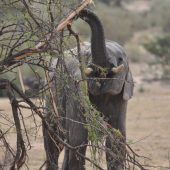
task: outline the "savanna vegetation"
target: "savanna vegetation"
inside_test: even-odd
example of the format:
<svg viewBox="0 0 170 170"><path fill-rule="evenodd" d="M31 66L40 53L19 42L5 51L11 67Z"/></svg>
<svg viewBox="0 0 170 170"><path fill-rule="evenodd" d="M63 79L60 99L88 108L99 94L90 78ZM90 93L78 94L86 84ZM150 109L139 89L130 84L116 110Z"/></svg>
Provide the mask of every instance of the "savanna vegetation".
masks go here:
<svg viewBox="0 0 170 170"><path fill-rule="evenodd" d="M2 0L0 3L0 60L1 64L0 69L0 78L9 80L10 87L12 87L12 97L17 104L19 118L21 122L21 127L16 127L12 114L5 113L2 106L0 106L0 112L2 116L0 119L0 139L3 144L4 148L2 146L3 155L0 154L0 169L5 164L11 161L17 163L18 159L21 164L26 160L26 151L31 148L31 143L36 139L41 146L41 153L43 147L42 134L40 130L41 124L41 117L37 116L44 108L44 96L48 95L52 92L43 91L44 86L38 86L43 84L44 78L48 80L48 67L51 60L57 55L63 58L63 51L68 50L78 45L74 35L70 36L71 31L65 30L63 35L55 35L56 39L51 41L45 52L36 55L36 57L31 56L27 59L21 62L17 61L14 66L9 65L5 65L4 59L14 55L25 49L34 47L47 34L52 32L61 19L65 18L71 9L75 9L76 5L82 1L78 0L71 0L67 1L55 0L57 1L49 0L38 1L30 0L26 1ZM106 38L113 40L124 46L128 55L130 62L135 69L135 74L140 77L142 75L146 81L151 81L155 79L170 79L170 52L169 48L170 42L170 4L169 0L143 0L142 2L134 0L94 0L94 4L89 6L100 17L105 31ZM147 99L148 104L145 108L149 108L149 101L154 98L157 101L153 96L158 93L157 87L152 89L147 86L140 85L140 87L137 87L137 98L134 99L134 103L131 103L130 108L132 111L130 115L134 117L136 122L141 115L135 108L144 109L137 106L138 102L143 101L141 105L145 103L145 98L149 93L152 97ZM72 28L79 36L79 42L89 41L90 35L90 30L86 24L77 20L72 24ZM18 128L23 132L23 138L20 138L20 143L17 149L13 146L7 146L10 139L17 141L15 134ZM101 134L95 132L92 126L88 126L91 132L90 134L91 142L99 147L97 140ZM88 164L88 167L94 169L97 158L96 154L100 156L102 153L97 151L96 148L91 148L92 158L91 158L93 166ZM162 103L158 102L157 110L168 101L163 102L165 98L162 94L168 94L166 90L161 89L159 94L162 98ZM130 158L131 163L134 164L133 156L137 156L137 163L140 162L141 157L138 158L138 147ZM151 168L154 168L146 158L143 162L136 165L142 167L143 164ZM45 160L45 156L40 155L39 164L34 166L35 169L39 168ZM155 116L154 112L151 108L150 112L146 110L148 120ZM5 97L10 96L11 92L7 94L5 90L0 89L0 96ZM28 77L31 85L36 88L27 87L23 84ZM130 130L134 125L128 117L129 122L128 126ZM99 128L99 122L93 120L92 124ZM151 71L145 75L145 68L151 67ZM29 99L22 98L21 93L18 93L17 88ZM142 130L139 128L139 132L147 131L145 122L145 126ZM164 169L163 165L157 160L160 169ZM31 155L36 159L35 154L30 151ZM96 119L99 113L96 113L93 118ZM167 115L168 108L163 112ZM156 115L160 118L161 111ZM1 160L7 157L9 157L9 160ZM154 107L154 102L151 102L152 108ZM144 70L139 71L138 67L140 67ZM134 142L129 140L128 145ZM27 144L23 150L24 142ZM39 83L34 85L35 80ZM3 81L0 85L4 87ZM27 167L27 161L24 167ZM138 128L137 124L134 128ZM14 141L11 145L15 145ZM120 133L116 132L117 136ZM28 162L28 167L31 166ZM24 116L22 113L26 113Z"/></svg>

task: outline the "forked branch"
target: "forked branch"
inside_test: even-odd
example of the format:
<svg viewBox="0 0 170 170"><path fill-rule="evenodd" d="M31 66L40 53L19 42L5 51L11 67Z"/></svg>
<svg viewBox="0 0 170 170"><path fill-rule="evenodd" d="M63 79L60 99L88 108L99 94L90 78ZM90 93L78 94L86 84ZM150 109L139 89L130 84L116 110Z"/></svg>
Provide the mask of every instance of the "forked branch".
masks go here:
<svg viewBox="0 0 170 170"><path fill-rule="evenodd" d="M29 48L22 50L19 52L15 54L13 54L7 58L1 61L0 62L1 67L0 68L0 72L2 72L4 68L4 66L8 67L11 66L21 60L25 59L27 57L32 55L36 53L41 53L47 51L47 46L52 37L53 33L58 33L64 29L68 24L72 23L73 20L78 13L82 10L89 4L93 1L91 0L83 0L82 3L81 3L72 11L70 13L67 17L62 20L61 21L56 27L52 33L47 34L43 40L40 40L38 44L33 48Z"/></svg>

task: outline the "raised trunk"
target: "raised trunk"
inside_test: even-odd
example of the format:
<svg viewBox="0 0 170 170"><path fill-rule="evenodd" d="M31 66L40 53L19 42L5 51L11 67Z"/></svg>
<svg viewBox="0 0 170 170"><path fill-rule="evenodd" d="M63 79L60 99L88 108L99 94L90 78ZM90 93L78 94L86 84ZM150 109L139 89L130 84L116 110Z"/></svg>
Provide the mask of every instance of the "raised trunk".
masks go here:
<svg viewBox="0 0 170 170"><path fill-rule="evenodd" d="M86 10L82 10L79 15L84 21L88 23L91 29L91 46L92 58L92 62L97 65L104 67L106 67L106 55L107 57L106 49L104 33L103 27L99 19L92 11L85 9Z"/></svg>

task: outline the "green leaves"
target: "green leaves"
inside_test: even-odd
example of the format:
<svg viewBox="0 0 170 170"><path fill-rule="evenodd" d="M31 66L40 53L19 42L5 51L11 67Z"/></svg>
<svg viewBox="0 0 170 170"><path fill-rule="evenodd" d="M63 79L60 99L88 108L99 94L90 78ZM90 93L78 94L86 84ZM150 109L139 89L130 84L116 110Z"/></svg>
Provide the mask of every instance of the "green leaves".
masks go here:
<svg viewBox="0 0 170 170"><path fill-rule="evenodd" d="M170 79L170 50L170 35L165 35L167 36L157 38L154 40L145 44L144 45L144 46L148 51L156 56L158 60L157 59L157 63L162 65L163 75L162 73L162 78L165 79Z"/></svg>
<svg viewBox="0 0 170 170"><path fill-rule="evenodd" d="M166 35L168 36L160 37L148 43L144 44L144 47L150 52L163 60L161 61L167 64L169 64L170 62L170 47L169 49L170 45L170 35Z"/></svg>

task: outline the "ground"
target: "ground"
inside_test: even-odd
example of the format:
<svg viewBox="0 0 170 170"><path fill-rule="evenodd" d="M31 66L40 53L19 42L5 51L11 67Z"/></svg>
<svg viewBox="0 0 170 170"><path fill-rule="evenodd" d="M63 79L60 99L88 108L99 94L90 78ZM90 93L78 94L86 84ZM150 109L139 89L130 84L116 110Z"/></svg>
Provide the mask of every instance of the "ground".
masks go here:
<svg viewBox="0 0 170 170"><path fill-rule="evenodd" d="M143 163L150 165L159 166L164 166L169 167L169 154L170 144L169 146L170 134L169 132L170 128L170 109L169 105L170 97L169 85L163 85L159 82L153 82L155 83L150 83L146 86L143 86L143 90L140 92L136 92L133 98L129 103L127 118L127 132L128 140L130 140L131 146L139 155L147 156L149 160L144 159ZM161 168L156 167L151 169L161 170Z"/></svg>
<svg viewBox="0 0 170 170"><path fill-rule="evenodd" d="M169 87L170 83L166 82L158 81L144 80L143 75L147 74L150 68L146 65L138 64L131 64L132 71L134 76L135 87L135 91L134 96L129 102L127 116L127 140L130 145L138 154L149 158L147 159L140 158L141 163L143 164L168 167L170 158L169 159L170 143L169 145L170 137L170 103L169 105L170 97L170 92ZM33 142L32 148L29 152L28 164L31 170L37 170L40 165L42 165L45 158L41 134L41 130L40 128L37 138L32 138ZM9 100L0 98L0 109L4 110L8 113L11 112ZM13 145L15 145L15 141L14 132L10 136L10 140ZM33 125L32 121L28 119L27 127L32 127ZM162 170L166 168L154 167L156 168L147 168L149 169ZM91 170L93 169L89 164L87 169ZM63 158L63 154L60 159L60 166ZM28 114L25 109L25 114ZM139 69L140 67L145 69Z"/></svg>

